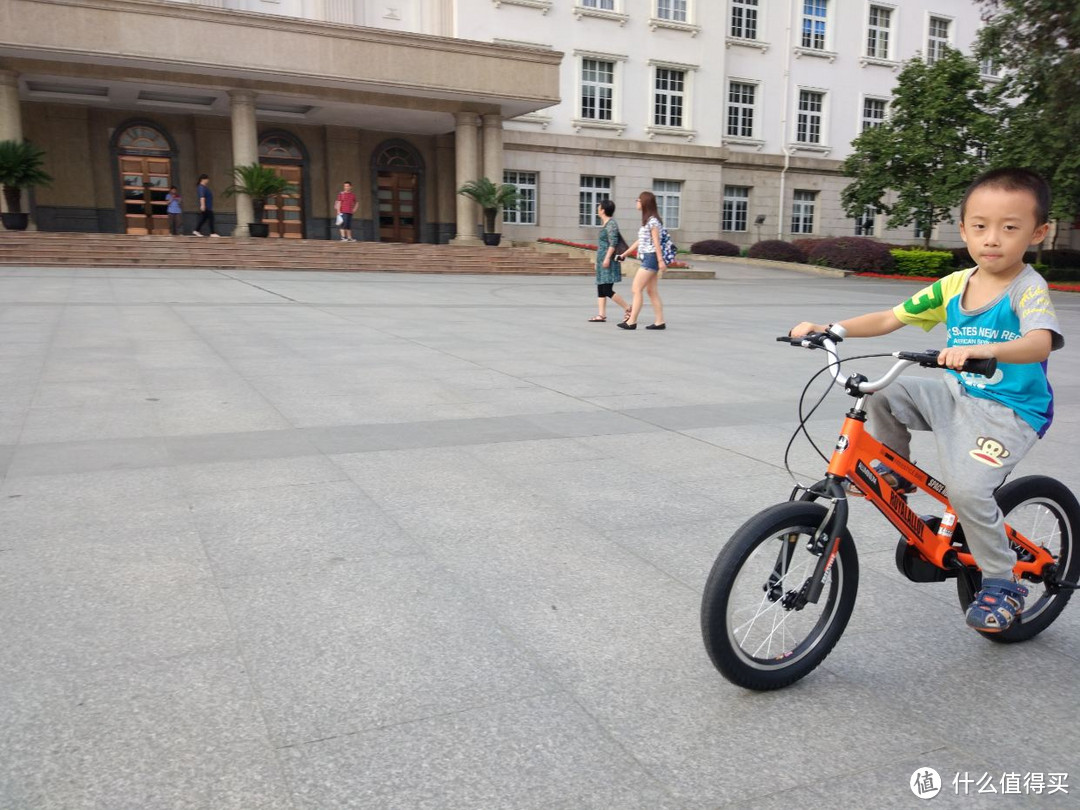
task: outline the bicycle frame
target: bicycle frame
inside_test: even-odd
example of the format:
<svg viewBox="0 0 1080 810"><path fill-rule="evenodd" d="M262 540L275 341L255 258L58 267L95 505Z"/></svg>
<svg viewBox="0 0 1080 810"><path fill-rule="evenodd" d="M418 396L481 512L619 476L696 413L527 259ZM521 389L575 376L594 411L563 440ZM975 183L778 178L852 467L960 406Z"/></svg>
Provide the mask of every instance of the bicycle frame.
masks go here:
<svg viewBox="0 0 1080 810"><path fill-rule="evenodd" d="M930 564L947 571L965 568L977 569L977 564L970 553L953 544L952 539L956 516L949 503L945 485L899 454L875 439L866 429L865 412L857 405L848 412L829 463L827 480L832 498L845 479L854 482L862 494ZM879 461L942 504L944 512L940 525L936 530L908 506L906 496L895 489L872 468L875 461ZM1006 524L1006 531L1009 541L1022 549L1030 559L1018 560L1013 573L1027 580L1040 581L1055 561L1048 550L1031 542L1019 532ZM838 540L845 525L829 525L829 537ZM846 524L846 510L831 512L829 523L834 524L842 517ZM829 559L822 572L828 571Z"/></svg>

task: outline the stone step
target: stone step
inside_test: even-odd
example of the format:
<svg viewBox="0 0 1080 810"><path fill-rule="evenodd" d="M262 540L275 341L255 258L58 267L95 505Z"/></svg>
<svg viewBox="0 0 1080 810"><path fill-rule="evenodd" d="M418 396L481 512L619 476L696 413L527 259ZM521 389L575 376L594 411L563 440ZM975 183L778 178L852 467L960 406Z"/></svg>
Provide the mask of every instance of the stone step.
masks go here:
<svg viewBox="0 0 1080 810"><path fill-rule="evenodd" d="M590 275L593 271L592 261L546 254L525 246L471 247L444 245L298 240L211 238L102 234L25 232L0 232L0 266L58 266L148 268L191 267L336 271L399 271L445 273L484 273L562 275Z"/></svg>

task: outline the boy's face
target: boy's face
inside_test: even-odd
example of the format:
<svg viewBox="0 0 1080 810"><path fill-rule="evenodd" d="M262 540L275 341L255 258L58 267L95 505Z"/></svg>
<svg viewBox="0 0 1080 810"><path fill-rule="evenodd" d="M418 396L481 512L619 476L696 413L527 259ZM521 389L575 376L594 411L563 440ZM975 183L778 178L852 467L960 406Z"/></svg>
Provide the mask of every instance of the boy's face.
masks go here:
<svg viewBox="0 0 1080 810"><path fill-rule="evenodd" d="M350 192L352 188L352 184L347 182L343 183L343 190L346 192Z"/></svg>
<svg viewBox="0 0 1080 810"><path fill-rule="evenodd" d="M960 225L960 232L971 256L976 262L980 271L997 276L1009 277L1017 275L1024 267L1023 255L1030 246L1040 243L1045 237L1049 227L1047 223L1036 225L1036 199L1030 192L1020 190L1012 191L985 185L973 192L968 199L963 220Z"/></svg>

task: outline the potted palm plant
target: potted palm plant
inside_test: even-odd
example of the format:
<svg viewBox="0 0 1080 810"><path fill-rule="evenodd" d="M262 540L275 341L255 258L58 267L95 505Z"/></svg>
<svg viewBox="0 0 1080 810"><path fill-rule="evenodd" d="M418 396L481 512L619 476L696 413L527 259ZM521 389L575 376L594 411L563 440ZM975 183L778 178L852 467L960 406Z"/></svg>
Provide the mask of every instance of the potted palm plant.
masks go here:
<svg viewBox="0 0 1080 810"><path fill-rule="evenodd" d="M269 225L262 222L267 200L278 195L295 193L297 188L271 168L256 162L256 163L234 166L235 182L224 190L227 195L244 194L251 198L254 214L254 221L249 226L249 231L252 237L266 237L269 233Z"/></svg>
<svg viewBox="0 0 1080 810"><path fill-rule="evenodd" d="M458 193L474 200L482 208L484 219L484 244L497 247L501 239L501 234L495 232L496 217L502 208L516 209L521 196L515 185L505 184L497 185L486 176L476 180L470 181L459 189Z"/></svg>
<svg viewBox="0 0 1080 810"><path fill-rule="evenodd" d="M37 186L48 186L52 181L52 177L43 170L44 152L27 142L12 140L0 141L0 179L8 211L2 214L2 223L7 230L24 230L28 227L29 215L23 212L21 206L21 189Z"/></svg>

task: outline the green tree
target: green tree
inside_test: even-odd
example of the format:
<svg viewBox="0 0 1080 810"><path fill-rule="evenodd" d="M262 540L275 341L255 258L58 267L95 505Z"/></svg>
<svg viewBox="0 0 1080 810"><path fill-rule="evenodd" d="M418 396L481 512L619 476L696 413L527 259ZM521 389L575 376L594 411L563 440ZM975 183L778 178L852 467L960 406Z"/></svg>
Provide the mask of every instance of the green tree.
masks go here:
<svg viewBox="0 0 1080 810"><path fill-rule="evenodd" d="M855 180L842 191L841 202L848 217L859 218L868 206L887 214L889 229L917 223L925 233L924 244L928 246L930 230L940 221L952 221L952 210L959 202L967 185L985 167L985 157L996 123L988 111L988 100L975 62L958 51L949 49L931 66L918 57L910 61L901 72L892 95L889 119L879 127L868 129L852 142L854 151L845 161L841 170Z"/></svg>
<svg viewBox="0 0 1080 810"><path fill-rule="evenodd" d="M1002 76L992 93L999 115L999 133L992 157L994 166L1017 165L1029 167L1046 176L1053 190L1052 219L1074 221L1080 218L1080 151L1075 134L1080 130L1080 4L1075 0L977 0L986 21L976 44L976 56L992 63Z"/></svg>

